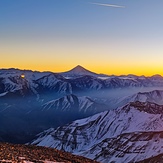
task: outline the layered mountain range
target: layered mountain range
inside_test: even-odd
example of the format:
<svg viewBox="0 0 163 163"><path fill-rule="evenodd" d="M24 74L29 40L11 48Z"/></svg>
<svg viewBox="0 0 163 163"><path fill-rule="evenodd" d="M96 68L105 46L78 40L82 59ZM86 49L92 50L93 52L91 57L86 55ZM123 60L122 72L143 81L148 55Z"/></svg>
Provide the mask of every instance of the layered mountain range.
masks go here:
<svg viewBox="0 0 163 163"><path fill-rule="evenodd" d="M73 69L67 72L63 73L41 72L32 71L28 70L10 69L1 69L0 72L0 97L5 96L9 93L14 92L18 92L22 95L26 95L32 93L30 94L38 95L47 91L51 91L54 93L66 94L69 93L75 93L79 91L98 90L112 89L116 88L141 87L162 87L163 85L163 77L159 76L158 75L149 77L141 76L110 76L99 74L98 74L91 72L80 66L78 66Z"/></svg>
<svg viewBox="0 0 163 163"><path fill-rule="evenodd" d="M110 76L94 73L80 66L78 66L69 71L61 73L41 72L27 70L11 69L0 69L0 117L1 121L0 132L1 132L0 136L2 141L6 141L14 143L24 143L31 140L34 136L36 134L51 127L55 128L61 125L63 125L77 119L86 117L102 111L112 109L125 103L122 98L125 96L131 95L141 90L154 89L157 87L161 88L163 84L163 78L160 76L146 77L130 76Z"/></svg>

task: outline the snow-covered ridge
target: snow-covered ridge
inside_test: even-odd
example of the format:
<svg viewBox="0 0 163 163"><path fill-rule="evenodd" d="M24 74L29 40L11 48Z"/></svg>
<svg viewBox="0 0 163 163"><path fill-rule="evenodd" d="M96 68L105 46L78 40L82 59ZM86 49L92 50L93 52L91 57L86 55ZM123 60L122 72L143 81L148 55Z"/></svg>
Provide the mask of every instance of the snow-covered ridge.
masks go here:
<svg viewBox="0 0 163 163"><path fill-rule="evenodd" d="M85 97L77 97L76 95L70 94L58 99L50 101L46 103L42 106L42 110L55 110L59 112L73 112L73 114L76 113L82 113L92 115L102 111L108 110L108 107L106 105L98 103L94 101L89 97L83 96Z"/></svg>
<svg viewBox="0 0 163 163"><path fill-rule="evenodd" d="M117 139L122 135L128 133L134 133L163 131L163 115L159 108L163 108L163 107L156 104L148 102L147 103L141 102L133 102L115 110L106 111L87 118L75 121L73 123L60 127L55 130L51 130L48 134L40 134L37 139L31 143L41 146L45 146L52 147L63 150L71 152L76 154L85 155L90 158L95 159L99 161L106 162L110 159L115 157L115 155L109 154L111 149L105 143L106 139L111 139L115 138ZM101 150L98 148L103 149L104 153L108 153L108 155L103 156L96 158L96 156L100 155ZM103 148L98 144L104 142ZM139 160L137 156L133 156L135 160ZM97 146L93 152L89 149L94 149L94 146ZM131 157L128 153L127 159ZM126 159L126 155L122 156ZM153 141L154 139L150 140ZM116 144L117 146L117 141ZM121 161L116 161L119 162Z"/></svg>

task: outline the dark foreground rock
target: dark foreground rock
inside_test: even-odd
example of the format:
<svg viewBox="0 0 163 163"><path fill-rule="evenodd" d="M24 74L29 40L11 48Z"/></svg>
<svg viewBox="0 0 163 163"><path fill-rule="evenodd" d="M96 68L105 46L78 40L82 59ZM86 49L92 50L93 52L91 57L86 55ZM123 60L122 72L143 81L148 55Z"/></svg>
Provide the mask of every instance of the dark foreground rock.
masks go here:
<svg viewBox="0 0 163 163"><path fill-rule="evenodd" d="M34 145L16 145L5 143L0 143L0 162L4 162L11 163L9 162L16 163L96 163L98 162L79 156L73 155L69 153L65 152L50 148L33 146Z"/></svg>

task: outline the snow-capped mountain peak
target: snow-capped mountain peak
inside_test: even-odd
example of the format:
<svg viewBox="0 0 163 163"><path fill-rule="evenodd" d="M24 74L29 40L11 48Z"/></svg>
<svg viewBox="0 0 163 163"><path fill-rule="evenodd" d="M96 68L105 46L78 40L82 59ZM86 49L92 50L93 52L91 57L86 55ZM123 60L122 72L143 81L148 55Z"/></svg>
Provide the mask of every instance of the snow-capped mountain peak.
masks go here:
<svg viewBox="0 0 163 163"><path fill-rule="evenodd" d="M69 71L80 72L88 72L90 70L88 70L83 67L79 65L78 65L71 70Z"/></svg>
<svg viewBox="0 0 163 163"><path fill-rule="evenodd" d="M66 72L62 73L61 74L65 77L71 77L69 78L73 77L77 77L85 75L96 76L97 76L99 75L95 73L90 71L79 65L70 70Z"/></svg>

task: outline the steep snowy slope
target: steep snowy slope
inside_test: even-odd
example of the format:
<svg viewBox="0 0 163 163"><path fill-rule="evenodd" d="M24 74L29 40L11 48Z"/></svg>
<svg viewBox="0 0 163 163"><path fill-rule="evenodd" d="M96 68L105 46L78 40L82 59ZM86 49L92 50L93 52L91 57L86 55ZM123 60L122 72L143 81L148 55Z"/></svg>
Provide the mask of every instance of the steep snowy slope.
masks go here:
<svg viewBox="0 0 163 163"><path fill-rule="evenodd" d="M159 131L161 132L135 132L122 134L116 137L112 138L108 138L97 144L87 151L79 154L86 157L93 158L103 163L108 163L113 162L120 163L124 162L126 163L133 162L137 162L157 155L163 153L163 131Z"/></svg>
<svg viewBox="0 0 163 163"><path fill-rule="evenodd" d="M144 132L148 132L163 131L163 107L153 103L147 102L146 103L140 102L132 102L123 107L119 108L116 110L112 110L100 113L88 118L75 121L72 123L65 126L60 127L55 130L52 129L42 133L37 137L39 138L35 140L31 143L41 146L45 146L52 147L63 150L82 155L87 155L85 156L95 159L97 156L97 160L104 162L112 158L116 157L117 153L116 151L114 155L108 153L117 145L117 141L113 147L108 148L107 142L103 143L108 139L119 139L121 145L121 141L126 133L131 133L131 135L138 133ZM122 160L128 158L128 160L132 159L139 160L137 156L127 156L133 153L131 152L124 156L120 156ZM104 152L109 154L100 156L100 152ZM135 142L136 146L134 148L138 145L136 143L140 144L140 142ZM131 144L129 140L127 147ZM158 150L157 151L153 154L157 154ZM116 148L120 148L118 145ZM152 138L151 142L154 140ZM141 158L145 157L146 153L143 157ZM117 162L119 162L117 158Z"/></svg>

